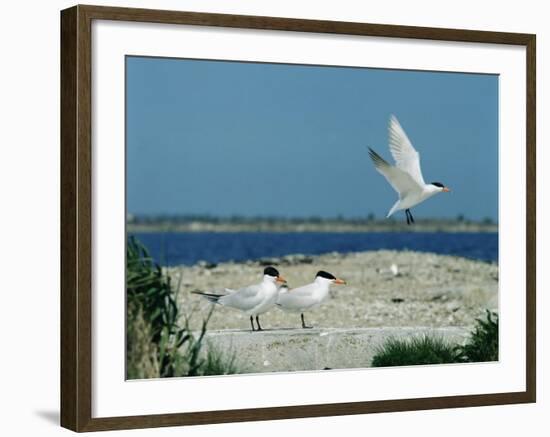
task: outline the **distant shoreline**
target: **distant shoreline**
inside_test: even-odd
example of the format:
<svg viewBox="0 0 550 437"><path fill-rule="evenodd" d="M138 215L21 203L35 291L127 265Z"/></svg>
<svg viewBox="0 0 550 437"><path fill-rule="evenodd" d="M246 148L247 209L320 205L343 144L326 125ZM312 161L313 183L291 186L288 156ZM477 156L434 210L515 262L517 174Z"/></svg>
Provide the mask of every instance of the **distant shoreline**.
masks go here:
<svg viewBox="0 0 550 437"><path fill-rule="evenodd" d="M191 220L183 222L161 222L143 223L127 222L127 232L132 233L182 232L193 233L205 232L224 233L255 232L286 233L314 232L329 233L349 233L388 232L442 232L457 233L461 232L482 233L493 233L498 232L498 224L493 223L450 220L419 220L413 225L407 225L405 221L390 220L386 221L379 220L349 221L326 220L318 222L292 220L284 221L259 220L249 221L209 221Z"/></svg>

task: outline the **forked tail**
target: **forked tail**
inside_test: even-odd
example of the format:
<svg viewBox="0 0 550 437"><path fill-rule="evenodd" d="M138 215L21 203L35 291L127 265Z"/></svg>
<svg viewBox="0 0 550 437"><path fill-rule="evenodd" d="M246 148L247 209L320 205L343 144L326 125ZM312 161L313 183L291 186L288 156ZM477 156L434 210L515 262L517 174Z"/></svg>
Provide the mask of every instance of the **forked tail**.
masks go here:
<svg viewBox="0 0 550 437"><path fill-rule="evenodd" d="M398 200L392 207L389 211L386 217L387 218L388 218L395 212L399 209L400 200Z"/></svg>
<svg viewBox="0 0 550 437"><path fill-rule="evenodd" d="M196 294L201 296L207 300L213 303L218 303L219 299L224 296L223 295L211 293L203 292L199 290L195 290L190 293L195 294Z"/></svg>

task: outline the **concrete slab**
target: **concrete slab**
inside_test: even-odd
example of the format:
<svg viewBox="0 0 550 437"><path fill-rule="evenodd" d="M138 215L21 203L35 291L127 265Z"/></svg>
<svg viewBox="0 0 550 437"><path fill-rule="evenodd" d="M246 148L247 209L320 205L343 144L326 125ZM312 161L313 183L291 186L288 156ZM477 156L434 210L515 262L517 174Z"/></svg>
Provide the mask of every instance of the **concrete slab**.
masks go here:
<svg viewBox="0 0 550 437"><path fill-rule="evenodd" d="M340 328L322 329L318 328L308 329L281 329L256 332L237 330L226 330L210 331L205 335L206 342L205 351L212 347L225 354L235 354L240 373L251 373L335 369L358 368L370 367L372 359L379 347L389 338L409 338L416 336L429 335L439 337L451 343L463 343L469 335L469 329L457 327L434 328L426 327L381 327L379 328L368 328L346 329Z"/></svg>

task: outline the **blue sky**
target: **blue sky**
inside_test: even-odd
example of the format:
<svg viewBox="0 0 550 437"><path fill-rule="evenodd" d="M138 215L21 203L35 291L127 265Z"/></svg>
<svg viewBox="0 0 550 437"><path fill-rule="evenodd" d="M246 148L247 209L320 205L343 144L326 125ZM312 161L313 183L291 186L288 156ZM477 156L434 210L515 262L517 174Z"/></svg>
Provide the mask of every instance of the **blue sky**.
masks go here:
<svg viewBox="0 0 550 437"><path fill-rule="evenodd" d="M487 75L311 66L127 57L127 212L137 214L208 214L216 216L282 216L363 217L371 213L383 218L396 199L396 193L374 169L367 153L367 145L392 162L388 147L387 126L390 113L396 115L420 155L425 181L441 181L452 189L451 193L438 195L413 209L415 217L455 217L460 214L473 219L498 218L498 76Z"/></svg>

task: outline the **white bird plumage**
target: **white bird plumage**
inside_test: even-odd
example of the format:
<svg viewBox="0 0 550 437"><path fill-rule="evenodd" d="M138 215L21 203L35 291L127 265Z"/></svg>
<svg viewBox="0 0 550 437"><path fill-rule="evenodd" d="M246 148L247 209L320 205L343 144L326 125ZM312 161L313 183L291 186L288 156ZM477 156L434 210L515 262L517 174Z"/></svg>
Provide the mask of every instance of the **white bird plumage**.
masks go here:
<svg viewBox="0 0 550 437"><path fill-rule="evenodd" d="M394 212L405 209L408 224L415 222L409 209L436 194L440 192L451 191L442 184L438 182L426 184L423 177L420 164L420 158L419 154L412 145L404 130L395 116L391 114L389 122L389 149L395 161L395 166L392 166L373 150L369 147L369 154L375 166L376 170L380 172L399 195L399 199L397 201L389 211L386 217L390 217Z"/></svg>
<svg viewBox="0 0 550 437"><path fill-rule="evenodd" d="M261 283L256 284L236 289L225 288L225 294L198 291L197 289L191 293L200 295L209 301L224 306L233 308L243 312L250 317L252 330L255 330L253 319L255 316L258 330L262 330L259 320L259 315L263 314L269 310L276 304L280 289L278 285L287 281L280 276L278 271L272 267L267 267L264 271L263 279Z"/></svg>
<svg viewBox="0 0 550 437"><path fill-rule="evenodd" d="M395 116L391 115L389 123L389 145L390 151L396 163L396 167L409 174L416 183L421 186L425 185L424 179L421 170L419 153L415 150L406 134Z"/></svg>
<svg viewBox="0 0 550 437"><path fill-rule="evenodd" d="M301 313L302 328L311 328L306 326L303 313L318 306L326 300L329 295L330 286L334 284L346 284L343 280L335 277L331 274L323 271L319 271L312 283L299 287L281 292L278 297L277 306L285 311Z"/></svg>

